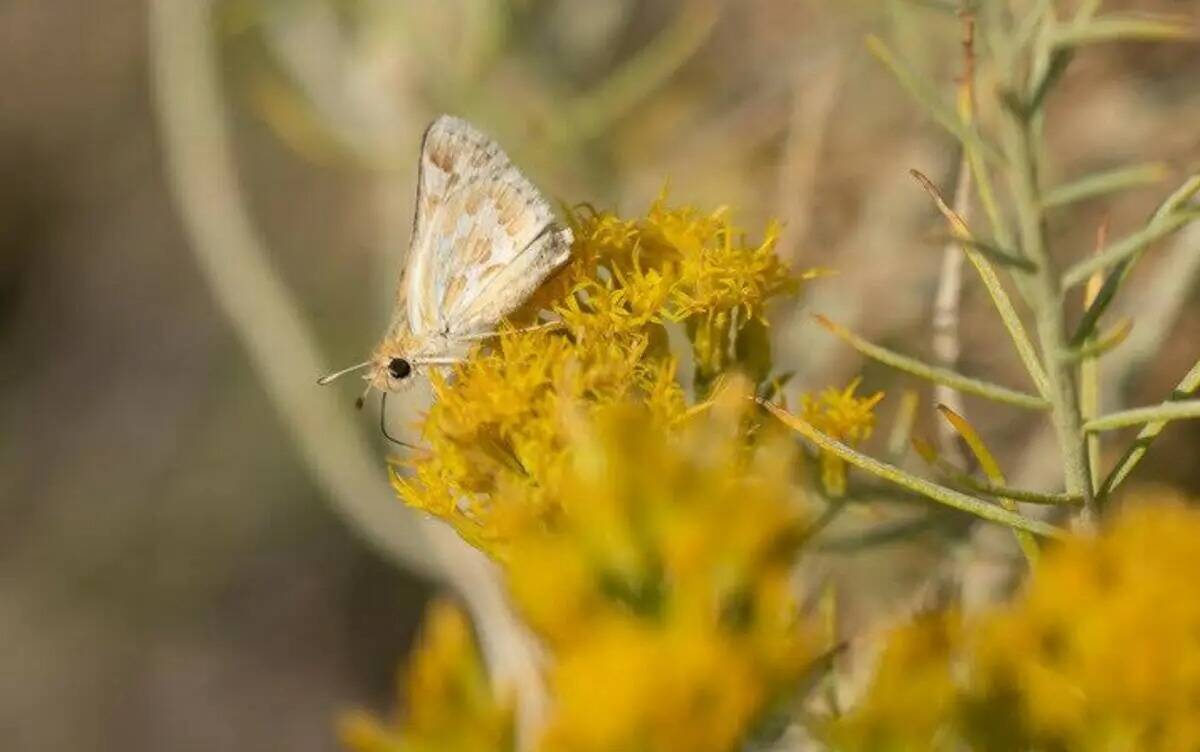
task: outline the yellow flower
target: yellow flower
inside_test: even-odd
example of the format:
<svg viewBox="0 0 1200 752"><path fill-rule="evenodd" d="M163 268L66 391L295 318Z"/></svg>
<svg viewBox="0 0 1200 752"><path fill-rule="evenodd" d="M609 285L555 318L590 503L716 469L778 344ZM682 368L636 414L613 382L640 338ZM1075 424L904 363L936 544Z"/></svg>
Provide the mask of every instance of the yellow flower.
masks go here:
<svg viewBox="0 0 1200 752"><path fill-rule="evenodd" d="M353 752L502 752L514 749L513 713L509 703L499 701L493 696L464 615L455 607L445 602L436 602L430 609L422 637L401 688L400 695L407 699L407 709L396 711L396 722L390 725L358 712L346 715L339 724L342 743Z"/></svg>
<svg viewBox="0 0 1200 752"><path fill-rule="evenodd" d="M554 310L564 324L558 330L506 331L490 346L478 348L448 379L432 378L437 399L422 425L429 453L408 463L412 475L393 474L393 484L406 502L448 521L469 543L502 560L516 528L549 524L561 511L547 493L562 473L568 442L561 419L566 410L589 412L604 406L633 402L648 405L661 425L675 426L691 409L668 347L667 324L683 322L692 342L698 398L705 398L718 375L744 367L760 380L767 375L761 364L770 362L761 311L768 300L794 288L798 282L774 256L774 229L760 245L746 244L721 210L708 215L689 207L669 208L660 197L642 220L627 220L586 208L569 216L575 238L572 263L540 290L515 320L531 322L542 309Z"/></svg>
<svg viewBox="0 0 1200 752"><path fill-rule="evenodd" d="M955 749L951 746L939 746L946 720L951 715L958 697L958 688L954 680L953 665L954 652L961 643L962 626L956 613L923 615L910 624L897 628L889 638L867 694L854 712L834 726L831 735L838 750L872 752L904 752L920 750Z"/></svg>
<svg viewBox="0 0 1200 752"><path fill-rule="evenodd" d="M1200 510L1152 503L1130 510L1101 538L1074 538L1047 553L1023 596L1012 605L984 615L968 629L946 630L940 617L900 630L892 639L863 705L833 727L832 735L844 749L1023 749L1180 751L1200 749L1200 579ZM934 648L915 655L906 646L923 639ZM914 692L926 700L920 708L911 703ZM915 684L905 688L905 675Z"/></svg>
<svg viewBox="0 0 1200 752"><path fill-rule="evenodd" d="M549 309L563 322L557 329L507 330L494 342L478 348L447 378L433 377L436 399L421 427L429 452L408 463L410 475L392 474L403 500L448 522L465 539L500 562L516 608L549 649L552 714L540 743L543 750L734 750L795 685L813 658L791 589L789 574L805 532L796 476L798 446L772 422L763 425L750 398L771 364L762 306L797 283L773 254L774 229L761 244L747 244L722 212L706 214L691 208L668 208L660 198L643 219L627 220L586 208L569 217L576 237L572 261L513 320L528 323ZM692 346L694 390L686 392L668 344L668 327L682 323Z"/></svg>
<svg viewBox="0 0 1200 752"><path fill-rule="evenodd" d="M591 625L589 638L563 656L552 674L552 691L557 701L556 713L541 748L558 752L608 752L615 750L714 752L735 749L762 708L768 686L738 640L713 626L673 620L666 624L652 624L626 618L610 618Z"/></svg>
<svg viewBox="0 0 1200 752"><path fill-rule="evenodd" d="M878 392L868 397L857 397L855 393L862 379L857 377L845 389L826 388L817 397L807 393L802 399L802 417L820 431L839 441L854 446L869 438L875 426L874 408L884 397L884 392ZM828 452L821 452L822 486L830 496L837 497L844 495L846 484L846 468L844 460Z"/></svg>
<svg viewBox="0 0 1200 752"><path fill-rule="evenodd" d="M554 525L513 541L507 565L510 593L529 624L544 638L556 659L549 673L555 708L542 748L548 750L730 750L751 731L774 700L794 686L812 660L812 646L789 586L790 567L804 535L796 496L794 443L781 434L766 432L756 444L746 442L747 391L734 385L719 394L710 414L673 431L660 424L644 406L613 406L572 427L572 459L559 482L561 516Z"/></svg>

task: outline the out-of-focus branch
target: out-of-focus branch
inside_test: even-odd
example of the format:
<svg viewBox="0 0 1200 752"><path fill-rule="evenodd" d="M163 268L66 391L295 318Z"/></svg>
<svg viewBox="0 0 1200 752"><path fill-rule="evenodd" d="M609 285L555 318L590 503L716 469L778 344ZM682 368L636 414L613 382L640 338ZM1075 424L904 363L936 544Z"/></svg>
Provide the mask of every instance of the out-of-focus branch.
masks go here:
<svg viewBox="0 0 1200 752"><path fill-rule="evenodd" d="M939 282L935 298L932 322L932 348L937 364L953 370L957 369L961 351L959 332L964 252L952 238L944 247ZM968 125L974 118L975 55L974 51L975 23L973 16L963 11L964 34L962 43L964 67L959 88L959 114ZM958 169L958 177L953 201L954 211L969 226L971 222L971 168L968 151L964 146ZM966 466L971 455L965 450L961 438L946 421L937 421L939 442L942 452L950 454ZM936 384L934 391L935 402L945 406L958 415L966 415L963 399L959 392L943 384Z"/></svg>
<svg viewBox="0 0 1200 752"><path fill-rule="evenodd" d="M243 206L239 182L231 158L212 42L211 3L182 0L162 0L151 5L151 44L155 90L170 187L174 193L194 257L219 307L243 345L253 367L320 486L335 500L335 508L376 548L420 574L440 579L445 575L430 552L429 529L388 498L382 464L374 460L368 443L330 397L316 388L313 377L327 368L306 328L297 305L268 261L263 245Z"/></svg>
<svg viewBox="0 0 1200 752"><path fill-rule="evenodd" d="M964 254L958 243L951 240L944 248L932 319L932 349L937 364L953 370L957 368L961 350L959 331ZM965 153L960 164L954 202L954 211L965 219L970 205L970 169ZM945 421L938 421L938 440L942 452L952 455L965 465L968 455L964 452L961 439ZM934 388L934 401L946 406L960 416L966 413L960 392L946 385L937 383Z"/></svg>
<svg viewBox="0 0 1200 752"><path fill-rule="evenodd" d="M545 700L537 667L536 646L510 611L492 564L446 529L402 507L388 487L382 464L344 410L315 386L314 378L326 367L291 295L269 264L263 244L246 211L232 157L216 58L212 0L154 0L150 5L149 33L153 84L166 159L167 180L177 202L194 257L218 305L244 347L253 368L311 472L335 509L364 540L396 563L455 587L473 614L495 682L515 687L520 695L523 730L529 731L541 716Z"/></svg>

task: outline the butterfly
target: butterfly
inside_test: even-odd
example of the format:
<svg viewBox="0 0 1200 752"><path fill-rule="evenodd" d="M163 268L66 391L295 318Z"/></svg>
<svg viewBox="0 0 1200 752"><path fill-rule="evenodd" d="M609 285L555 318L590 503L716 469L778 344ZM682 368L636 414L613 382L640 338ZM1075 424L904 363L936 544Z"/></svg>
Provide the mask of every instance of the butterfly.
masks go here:
<svg viewBox="0 0 1200 752"><path fill-rule="evenodd" d="M519 307L552 274L570 259L572 231L558 222L548 202L512 162L496 142L462 119L442 114L427 129L422 140L412 237L397 292L394 314L386 332L368 360L320 378L321 386L352 372L366 369L367 393L373 388L385 394L400 391L430 367L449 366L464 360L472 344L495 335L500 322Z"/></svg>

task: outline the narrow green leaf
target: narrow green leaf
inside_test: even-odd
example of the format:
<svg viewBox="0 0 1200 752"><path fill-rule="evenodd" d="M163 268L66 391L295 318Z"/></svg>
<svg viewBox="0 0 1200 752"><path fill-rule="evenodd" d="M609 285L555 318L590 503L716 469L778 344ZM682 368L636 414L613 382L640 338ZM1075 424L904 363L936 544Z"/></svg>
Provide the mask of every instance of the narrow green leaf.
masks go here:
<svg viewBox="0 0 1200 752"><path fill-rule="evenodd" d="M1186 209L1186 205L1200 192L1200 174L1189 176L1182 185L1165 200L1156 211L1152 218L1151 222L1158 222L1175 213Z"/></svg>
<svg viewBox="0 0 1200 752"><path fill-rule="evenodd" d="M1137 259L1137 255L1119 262L1112 272L1105 278L1100 290L1093 301L1089 304L1086 310L1069 342L1070 348L1081 348L1094 333L1100 318L1112 303L1118 290L1128 273L1129 268Z"/></svg>
<svg viewBox="0 0 1200 752"><path fill-rule="evenodd" d="M1023 105L1024 117L1028 118L1038 113L1041 109L1050 90L1059 81L1073 59L1073 50L1055 49L1051 54L1046 70L1033 88L1027 102Z"/></svg>
<svg viewBox="0 0 1200 752"><path fill-rule="evenodd" d="M1046 209L1057 208L1139 186L1161 182L1168 174L1167 167L1161 163L1149 163L1141 165L1113 169L1091 174L1048 191L1042 198L1042 206Z"/></svg>
<svg viewBox="0 0 1200 752"><path fill-rule="evenodd" d="M1035 410L1050 410L1050 403L1041 397L969 377L948 369L927 364L918 360L871 343L821 315L817 315L816 320L826 329L866 356L904 372L971 394L1004 403Z"/></svg>
<svg viewBox="0 0 1200 752"><path fill-rule="evenodd" d="M965 144L969 143L989 160L1003 163L1003 158L998 150L986 141L972 128L964 124L954 111L942 103L940 97L934 88L901 62L880 38L870 34L865 41L868 49L892 74L900 85L917 103L923 107L933 120Z"/></svg>
<svg viewBox="0 0 1200 752"><path fill-rule="evenodd" d="M1148 246L1168 236L1193 221L1200 219L1200 211L1177 211L1121 239L1098 254L1071 266L1063 275L1063 287L1068 288L1086 281L1094 272L1116 264L1135 255Z"/></svg>
<svg viewBox="0 0 1200 752"><path fill-rule="evenodd" d="M1126 410L1108 414L1086 422L1083 427L1085 431L1093 432L1113 430L1158 421L1166 423L1174 420L1200 418L1200 400L1186 400L1188 401L1168 402L1159 405Z"/></svg>
<svg viewBox="0 0 1200 752"><path fill-rule="evenodd" d="M1004 249L994 244L972 238L952 237L945 239L939 239L943 245L947 242L952 242L979 252L990 260L995 262L1002 266L1009 267L1030 273L1035 273L1038 268L1034 262L1018 255L1014 252Z"/></svg>
<svg viewBox="0 0 1200 752"><path fill-rule="evenodd" d="M785 425L799 433L821 449L837 456L856 467L937 502L984 519L1049 538L1058 538L1064 536L1064 531L1052 525L1011 512L996 505L908 473L895 466L874 459L820 432L809 423L771 403L759 402Z"/></svg>
<svg viewBox="0 0 1200 752"><path fill-rule="evenodd" d="M1168 421L1164 420L1156 420L1147 423L1142 429L1101 485L1098 498L1101 502L1105 501L1133 470L1148 450L1150 446L1166 426ZM1200 361L1197 361L1179 383L1166 404L1186 400L1200 389Z"/></svg>
<svg viewBox="0 0 1200 752"><path fill-rule="evenodd" d="M1044 505L1079 507L1083 505L1082 495L1063 492L1050 493L1017 488L1004 485L993 485L970 476L940 457L928 442L914 437L911 442L914 448L930 467L936 470L953 486L963 490L992 497L1006 497L1024 503Z"/></svg>
<svg viewBox="0 0 1200 752"><path fill-rule="evenodd" d="M970 482L968 487L979 493L995 497L1006 497L1024 503L1040 505L1079 507L1083 505L1082 495L1064 492L1054 493L1049 493L1017 488L1005 485L997 485L984 483L966 476Z"/></svg>
<svg viewBox="0 0 1200 752"><path fill-rule="evenodd" d="M1074 351L1082 355L1078 362L1078 401L1081 420L1085 422L1098 416L1100 412L1101 373L1098 359L1085 354L1086 349L1096 346L1097 338L1091 334L1095 326L1094 321L1077 345L1073 340L1067 344L1068 352ZM1085 453L1094 500L1102 473L1101 460L1103 449L1102 435L1098 433L1085 433ZM1089 279L1084 291L1083 301L1085 318L1092 310L1093 305L1103 290L1105 281L1101 272L1096 272ZM1109 224L1106 218L1097 229L1095 252L1100 252L1107 243ZM1131 263L1128 259L1122 266Z"/></svg>
<svg viewBox="0 0 1200 752"><path fill-rule="evenodd" d="M999 486L1005 485L1006 481L1000 466L982 438L967 419L944 404L938 404L937 409L958 433L979 462L981 468L992 485ZM1013 529L1013 533L1030 567L1036 566L1039 556L1038 544L1030 532ZM997 500L1003 508L1014 513L1018 512L1017 503L1011 498L1000 496Z"/></svg>
<svg viewBox="0 0 1200 752"><path fill-rule="evenodd" d="M1118 263L1106 278L1100 292L1089 305L1070 341L1071 347L1080 347L1087 338L1091 336L1104 312L1109 308L1121 286L1145 249L1144 248ZM1185 211L1186 204L1200 191L1200 173L1190 177L1162 203L1152 216L1150 224L1159 223L1173 215Z"/></svg>
<svg viewBox="0 0 1200 752"><path fill-rule="evenodd" d="M1094 338L1089 337L1079 348L1073 348L1062 354L1063 360L1067 362L1076 362L1088 359L1095 359L1114 349L1127 339L1133 328L1133 322L1131 318L1125 317L1107 331Z"/></svg>
<svg viewBox="0 0 1200 752"><path fill-rule="evenodd" d="M912 174L924 188L948 222L952 235L963 240L962 249L978 273L1022 361L1040 396L1044 397L1049 394L1049 383L1043 366L1018 314L1015 309L994 268L982 254L965 243L973 238L965 221L947 204L937 188L928 177L916 170L910 170Z"/></svg>
<svg viewBox="0 0 1200 752"><path fill-rule="evenodd" d="M1184 21L1127 14L1112 14L1094 18L1087 22L1056 27L1050 36L1050 43L1057 48L1081 46L1100 43L1134 41L1184 41L1197 38L1194 30Z"/></svg>

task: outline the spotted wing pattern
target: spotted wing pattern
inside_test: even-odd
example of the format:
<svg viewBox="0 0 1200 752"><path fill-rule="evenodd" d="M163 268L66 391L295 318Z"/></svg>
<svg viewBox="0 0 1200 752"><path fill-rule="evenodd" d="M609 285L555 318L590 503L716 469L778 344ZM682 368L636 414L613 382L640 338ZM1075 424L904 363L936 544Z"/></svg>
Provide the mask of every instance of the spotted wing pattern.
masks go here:
<svg viewBox="0 0 1200 752"><path fill-rule="evenodd" d="M571 241L570 230L558 224L548 203L511 162L495 142L461 119L442 115L426 131L421 152L414 233L401 285L408 327L416 338L442 334L452 338L494 330L500 319L519 307L546 277L568 260Z"/></svg>

